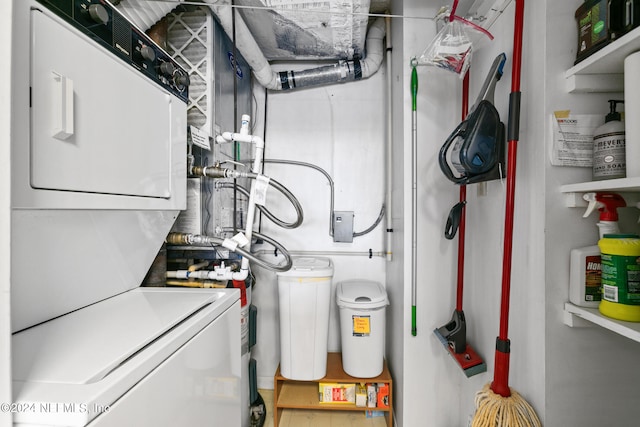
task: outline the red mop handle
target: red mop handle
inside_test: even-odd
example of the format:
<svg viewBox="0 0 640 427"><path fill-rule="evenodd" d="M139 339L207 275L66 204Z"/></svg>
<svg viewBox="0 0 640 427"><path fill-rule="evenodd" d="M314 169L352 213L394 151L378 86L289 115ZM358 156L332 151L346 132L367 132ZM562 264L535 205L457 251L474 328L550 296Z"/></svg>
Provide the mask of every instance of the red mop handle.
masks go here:
<svg viewBox="0 0 640 427"><path fill-rule="evenodd" d="M455 13L457 9L459 0L454 0L451 10L449 20L451 23L454 19Z"/></svg>
<svg viewBox="0 0 640 427"><path fill-rule="evenodd" d="M511 395L508 384L510 346L508 336L508 331L512 253L513 229L514 218L516 173L517 145L519 137L520 103L520 87L524 7L524 0L516 0L512 73L512 83L509 104L507 179L507 193L505 209L505 222L502 279L502 290L499 334L496 345L496 351L494 377L491 388L496 393L506 397Z"/></svg>
<svg viewBox="0 0 640 427"><path fill-rule="evenodd" d="M456 309L460 313L463 309L464 270L466 218L466 204L463 203L461 210L460 219L458 230L458 249L457 276ZM462 120L464 121L468 113L469 76L469 72L468 70L463 79L462 104ZM466 185L461 185L459 192L459 202L466 202Z"/></svg>

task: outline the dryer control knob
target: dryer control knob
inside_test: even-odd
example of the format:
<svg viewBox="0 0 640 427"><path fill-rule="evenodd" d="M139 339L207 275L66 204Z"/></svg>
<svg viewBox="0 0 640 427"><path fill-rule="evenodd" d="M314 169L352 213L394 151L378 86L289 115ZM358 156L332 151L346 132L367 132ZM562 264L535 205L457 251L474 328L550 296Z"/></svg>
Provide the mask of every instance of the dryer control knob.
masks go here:
<svg viewBox="0 0 640 427"><path fill-rule="evenodd" d="M99 4L93 4L89 6L87 11L92 20L97 23L105 25L109 22L109 15L107 9L103 5Z"/></svg>
<svg viewBox="0 0 640 427"><path fill-rule="evenodd" d="M140 55L141 55L143 59L153 62L155 59L155 53L154 49L149 46L145 46L147 45L141 47L140 51Z"/></svg>
<svg viewBox="0 0 640 427"><path fill-rule="evenodd" d="M188 74L183 72L180 70L180 71L175 73L174 78L174 82L177 88L182 91L188 87L190 83L190 78Z"/></svg>
<svg viewBox="0 0 640 427"><path fill-rule="evenodd" d="M160 71L163 75L171 77L175 71L175 67L172 63L168 62L162 62L160 65Z"/></svg>

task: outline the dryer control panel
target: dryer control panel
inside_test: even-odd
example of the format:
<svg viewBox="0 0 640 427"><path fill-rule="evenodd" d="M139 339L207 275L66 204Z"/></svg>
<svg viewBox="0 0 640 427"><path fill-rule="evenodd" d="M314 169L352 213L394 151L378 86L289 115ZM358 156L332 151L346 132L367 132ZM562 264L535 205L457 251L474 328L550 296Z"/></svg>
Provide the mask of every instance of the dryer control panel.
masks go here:
<svg viewBox="0 0 640 427"><path fill-rule="evenodd" d="M133 24L106 0L36 0L51 10L114 54L152 80L184 101L188 101L189 74L147 35Z"/></svg>

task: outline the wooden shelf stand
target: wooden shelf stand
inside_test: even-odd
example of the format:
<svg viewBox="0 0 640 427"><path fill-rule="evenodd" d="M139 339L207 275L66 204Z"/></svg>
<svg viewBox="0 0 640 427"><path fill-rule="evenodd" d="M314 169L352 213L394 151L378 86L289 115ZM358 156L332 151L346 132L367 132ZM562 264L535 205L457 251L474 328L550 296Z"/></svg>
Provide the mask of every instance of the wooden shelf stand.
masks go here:
<svg viewBox="0 0 640 427"><path fill-rule="evenodd" d="M297 381L286 378L281 375L280 366L278 366L274 378L274 426L279 427L281 409L303 409L349 411L365 411L369 410L386 412L387 426L392 427L393 423L392 410L392 402L393 386L391 376L385 360L382 373L374 378L360 378L352 377L345 373L342 366L341 353L328 353L327 360L327 370L324 378L313 381ZM318 386L319 382L336 383L387 383L389 387L389 407L359 407L342 403L341 404L319 403Z"/></svg>

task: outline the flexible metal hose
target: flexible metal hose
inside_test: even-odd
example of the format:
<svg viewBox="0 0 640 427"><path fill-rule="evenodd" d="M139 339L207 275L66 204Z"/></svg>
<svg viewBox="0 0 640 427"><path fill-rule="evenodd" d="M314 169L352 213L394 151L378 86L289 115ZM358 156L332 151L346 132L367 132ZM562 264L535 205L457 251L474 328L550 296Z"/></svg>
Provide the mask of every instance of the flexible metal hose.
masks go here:
<svg viewBox="0 0 640 427"><path fill-rule="evenodd" d="M385 205L383 204L380 211L379 215L375 222L368 228L365 230L361 232L355 232L353 233L353 237L358 237L366 234L370 232L378 226L382 220L385 214Z"/></svg>
<svg viewBox="0 0 640 427"><path fill-rule="evenodd" d="M291 268L292 264L292 260L289 251L281 244L275 240L263 234L254 231L253 235L258 239L265 241L276 249L276 255L279 250L285 258L285 264L281 266L278 266L282 269L274 270L269 267L273 264L269 264L262 260L255 261L258 264L264 267L273 271L287 271ZM223 228L223 231L234 231L230 228ZM256 253L264 253L264 251L256 251ZM255 253L251 255L255 257ZM250 258L253 262L254 258Z"/></svg>
<svg viewBox="0 0 640 427"><path fill-rule="evenodd" d="M334 182L329 173L320 167L311 163L291 160L275 159L264 159L262 163L270 163L294 165L312 168L323 174L329 182L330 188L330 200L329 223L329 234L332 238L334 236L333 223L334 201L335 195ZM361 232L354 232L352 237L360 237L370 232L378 226L384 216L386 209L384 203L383 204L380 213L373 225Z"/></svg>
<svg viewBox="0 0 640 427"><path fill-rule="evenodd" d="M269 177L268 184L276 189L284 195L292 204L297 214L297 220L292 223L286 223L276 218L271 214L264 211L262 206L257 205L258 208L277 224L285 228L296 228L301 224L304 218L303 210L301 205L295 196L283 185L274 179ZM192 169L192 174L196 176L203 176L213 178L243 178L256 179L263 175L252 172L243 172L226 168L221 168L216 166L210 167L205 167L197 166ZM245 196L250 196L249 192L243 188L244 192L240 190Z"/></svg>
<svg viewBox="0 0 640 427"><path fill-rule="evenodd" d="M294 165L306 167L314 169L324 175L328 182L330 187L330 200L329 223L329 235L333 237L333 230L332 217L334 209L334 182L332 178L328 172L318 166L311 163L304 162L291 160L275 159L263 159L263 163L285 164L290 165Z"/></svg>
<svg viewBox="0 0 640 427"><path fill-rule="evenodd" d="M297 217L296 221L292 222L286 222L279 219L264 206L258 204L257 207L261 213L277 225L283 228L290 229L296 228L302 224L304 217L302 207L297 199L283 185L282 187L287 193L281 191L291 202L296 211ZM234 189L248 198L250 193L248 189L238 184L226 181L221 182L216 182L216 188L225 188ZM274 185L275 188L280 189ZM281 185L278 182L277 185Z"/></svg>
<svg viewBox="0 0 640 427"><path fill-rule="evenodd" d="M239 246L235 247L232 251L267 269L271 271L278 272L288 271L292 265L292 260L287 250L281 244L274 240L258 233L253 232L253 235L267 242L282 252L282 254L285 258L285 265L269 263L257 257L248 251L243 249ZM204 246L223 246L224 240L216 237L203 235L198 235L187 233L169 233L165 241L170 244L181 245Z"/></svg>

